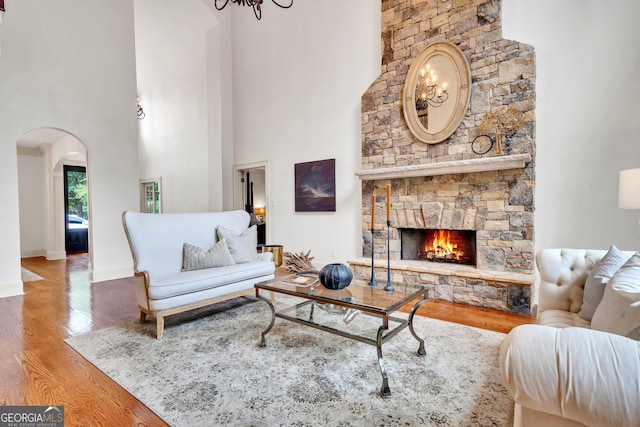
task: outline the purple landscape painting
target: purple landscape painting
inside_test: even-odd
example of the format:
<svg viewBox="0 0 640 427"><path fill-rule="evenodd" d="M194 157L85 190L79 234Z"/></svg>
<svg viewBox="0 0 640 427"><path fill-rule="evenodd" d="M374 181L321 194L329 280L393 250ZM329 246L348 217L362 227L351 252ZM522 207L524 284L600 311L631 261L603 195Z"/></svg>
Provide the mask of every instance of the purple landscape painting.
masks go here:
<svg viewBox="0 0 640 427"><path fill-rule="evenodd" d="M335 159L324 160L295 164L295 212L307 212L330 211L335 212L336 208L335 193Z"/></svg>

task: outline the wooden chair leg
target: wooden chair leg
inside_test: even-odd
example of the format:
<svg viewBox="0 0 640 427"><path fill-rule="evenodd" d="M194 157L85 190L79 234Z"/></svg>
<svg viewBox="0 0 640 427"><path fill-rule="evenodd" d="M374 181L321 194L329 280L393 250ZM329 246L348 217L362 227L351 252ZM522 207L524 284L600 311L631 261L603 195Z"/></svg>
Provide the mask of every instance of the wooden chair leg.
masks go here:
<svg viewBox="0 0 640 427"><path fill-rule="evenodd" d="M147 314L143 311L140 312L140 317L139 319L141 323L144 323L146 319Z"/></svg>
<svg viewBox="0 0 640 427"><path fill-rule="evenodd" d="M157 338L158 340L162 339L164 327L164 320L163 316L159 315L158 314L156 318L157 320Z"/></svg>

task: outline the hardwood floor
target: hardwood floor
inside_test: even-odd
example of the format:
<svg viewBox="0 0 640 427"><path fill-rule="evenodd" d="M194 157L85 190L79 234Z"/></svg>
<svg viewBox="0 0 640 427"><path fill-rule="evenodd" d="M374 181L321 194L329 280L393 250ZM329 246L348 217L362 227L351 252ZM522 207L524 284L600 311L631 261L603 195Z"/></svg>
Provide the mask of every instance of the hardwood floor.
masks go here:
<svg viewBox="0 0 640 427"><path fill-rule="evenodd" d="M64 405L66 426L167 426L164 422L145 406L64 343L65 338L137 320L139 316L131 279L114 280L91 284L88 279L87 267L88 259L85 254L70 255L66 260L48 261L43 258L27 258L22 260L22 266L41 276L44 280L24 283L25 295L0 299L0 406L23 405ZM418 314L506 333L518 324L531 323L530 317L432 300L419 309Z"/></svg>
<svg viewBox="0 0 640 427"><path fill-rule="evenodd" d="M119 280L90 284L87 271L87 255L71 255L67 260L47 261L43 258L23 259L22 265L46 280L24 283L25 295L0 299L0 341L4 350L0 353L0 404L5 405L64 405L66 426L167 426L164 422L145 406L64 343L63 339L118 324L129 322L139 317L131 280Z"/></svg>

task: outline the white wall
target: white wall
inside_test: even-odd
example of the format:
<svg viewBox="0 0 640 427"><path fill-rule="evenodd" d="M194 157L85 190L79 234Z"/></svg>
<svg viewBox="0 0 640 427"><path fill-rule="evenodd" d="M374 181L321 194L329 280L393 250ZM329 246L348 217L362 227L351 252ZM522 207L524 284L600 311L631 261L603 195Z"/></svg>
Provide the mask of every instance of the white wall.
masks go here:
<svg viewBox="0 0 640 427"><path fill-rule="evenodd" d="M166 0L138 0L134 2L136 29L136 55L138 92L147 117L139 121L141 179L162 177L163 212L177 212L223 210L222 187L221 65L221 31L219 21L204 0L186 0L178 2Z"/></svg>
<svg viewBox="0 0 640 427"><path fill-rule="evenodd" d="M533 45L536 50L537 72L537 113L536 214L536 250L550 247L607 248L613 243L626 250L640 249L638 222L640 212L617 209L618 172L624 169L640 167L640 102L640 85L637 81L640 70L640 50L637 45L640 35L637 19L640 14L640 3L636 0L618 0L609 4L598 0L503 0L504 37Z"/></svg>
<svg viewBox="0 0 640 427"><path fill-rule="evenodd" d="M41 150L34 149L30 150L20 150L17 156L20 223L20 257L44 256L46 252L47 222L46 213L47 187L45 158Z"/></svg>
<svg viewBox="0 0 640 427"><path fill-rule="evenodd" d="M381 68L380 37L381 31L380 2L368 0L324 0L320 2L298 1L289 9L280 9L270 2L264 2L262 20L257 22L250 8L233 7L233 105L235 164L247 164L266 160L270 161L270 191L271 205L267 207L271 239L270 244L283 244L285 251L296 252L311 250L315 263L342 262L362 255L361 214L361 181L354 175L361 167L360 97L379 74ZM336 158L336 185L337 207L335 213L295 213L294 208L294 163ZM334 248L337 256L331 256Z"/></svg>
<svg viewBox="0 0 640 427"><path fill-rule="evenodd" d="M43 2L35 0L7 0L2 26L2 54L0 58L0 168L0 195L5 207L0 212L2 243L0 247L0 297L21 293L18 178L17 167L16 142L20 136L32 129L47 127L63 129L78 137L87 147L92 220L90 243L91 279L97 281L131 275L131 257L121 225L121 212L126 209L138 209L139 201L138 186L137 122L135 114L136 91L133 16L133 3L127 0L100 1L96 0Z"/></svg>

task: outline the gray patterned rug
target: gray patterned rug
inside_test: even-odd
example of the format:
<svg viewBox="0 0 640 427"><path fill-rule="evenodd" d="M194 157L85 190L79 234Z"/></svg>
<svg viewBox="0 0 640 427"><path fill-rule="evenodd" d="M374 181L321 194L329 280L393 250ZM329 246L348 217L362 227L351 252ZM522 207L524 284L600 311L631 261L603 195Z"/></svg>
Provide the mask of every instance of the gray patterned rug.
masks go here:
<svg viewBox="0 0 640 427"><path fill-rule="evenodd" d="M265 302L241 298L196 311L167 318L163 340L155 340L155 322L133 323L67 339L68 344L173 426L507 426L513 423L513 403L502 384L498 368L498 350L503 334L417 316L414 323L417 334L425 337L427 356L416 356L417 342L407 328L382 346L392 396L386 400L377 396L382 382L375 347L326 333L281 319L276 319L275 326L267 335L267 347L258 348L260 333L268 325L271 314ZM360 314L349 326L372 324L372 318ZM277 297L276 306L291 303L290 297ZM341 316L332 314L338 321L343 321Z"/></svg>
<svg viewBox="0 0 640 427"><path fill-rule="evenodd" d="M34 281L45 280L40 276L23 267L21 267L21 278L22 282L29 282Z"/></svg>

